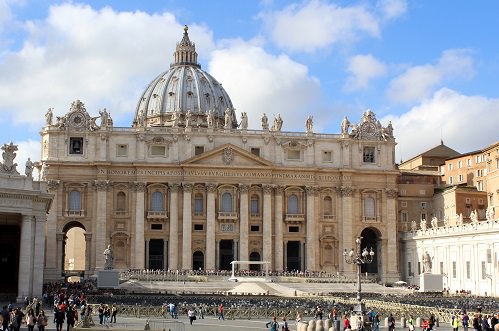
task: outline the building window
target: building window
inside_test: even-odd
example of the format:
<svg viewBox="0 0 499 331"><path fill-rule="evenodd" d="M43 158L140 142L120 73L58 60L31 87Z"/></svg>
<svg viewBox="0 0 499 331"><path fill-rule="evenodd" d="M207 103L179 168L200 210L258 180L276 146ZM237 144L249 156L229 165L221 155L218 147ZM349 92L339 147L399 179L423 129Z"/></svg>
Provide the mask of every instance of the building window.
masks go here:
<svg viewBox="0 0 499 331"><path fill-rule="evenodd" d="M458 181L459 183L463 182L463 176L464 175L460 174L458 176Z"/></svg>
<svg viewBox="0 0 499 331"><path fill-rule="evenodd" d="M454 184L453 183L453 177L451 176L449 176L448 180L450 185Z"/></svg>
<svg viewBox="0 0 499 331"><path fill-rule="evenodd" d="M126 209L126 194L123 192L118 192L116 198L116 211L120 212L124 212Z"/></svg>
<svg viewBox="0 0 499 331"><path fill-rule="evenodd" d="M367 219L375 219L376 215L375 208L375 199L372 197L366 197L364 200L364 217Z"/></svg>
<svg viewBox="0 0 499 331"><path fill-rule="evenodd" d="M420 203L421 209L426 209L427 207L427 203L426 202L422 202Z"/></svg>
<svg viewBox="0 0 499 331"><path fill-rule="evenodd" d="M83 138L79 137L71 137L70 139L69 150L69 154L83 154Z"/></svg>
<svg viewBox="0 0 499 331"><path fill-rule="evenodd" d="M252 217L259 217L260 215L259 200L259 196L255 194L252 194L250 200L250 213Z"/></svg>
<svg viewBox="0 0 499 331"><path fill-rule="evenodd" d="M152 223L151 226L151 230L161 230L163 229L163 225L161 224L156 223Z"/></svg>
<svg viewBox="0 0 499 331"><path fill-rule="evenodd" d="M289 226L288 231L288 232L293 233L298 233L299 231L299 226Z"/></svg>
<svg viewBox="0 0 499 331"><path fill-rule="evenodd" d="M448 165L448 170L451 171L453 170L453 165L454 164L450 163Z"/></svg>
<svg viewBox="0 0 499 331"><path fill-rule="evenodd" d="M375 148L370 146L368 147L364 147L363 152L363 162L366 163L374 163L375 161Z"/></svg>
<svg viewBox="0 0 499 331"><path fill-rule="evenodd" d="M81 193L79 192L80 191L74 190L69 193L69 211L72 212L77 212L81 211Z"/></svg>
<svg viewBox="0 0 499 331"><path fill-rule="evenodd" d="M406 211L401 211L401 222L408 222L408 212Z"/></svg>
<svg viewBox="0 0 499 331"><path fill-rule="evenodd" d="M458 262L454 261L452 263L452 278L455 279L457 278L457 263Z"/></svg>
<svg viewBox="0 0 499 331"><path fill-rule="evenodd" d="M221 211L224 212L232 212L233 210L233 203L232 194L228 192L226 192L222 194L222 200Z"/></svg>
<svg viewBox="0 0 499 331"><path fill-rule="evenodd" d="M203 195L200 193L196 193L194 196L194 214L197 216L202 216L204 213L204 202Z"/></svg>
<svg viewBox="0 0 499 331"><path fill-rule="evenodd" d="M151 200L151 211L156 211L154 212L163 211L164 209L164 198L163 193L156 191L152 193Z"/></svg>
<svg viewBox="0 0 499 331"><path fill-rule="evenodd" d="M477 181L477 190L479 191L483 191L484 189L483 181L482 180L478 180L480 181Z"/></svg>
<svg viewBox="0 0 499 331"><path fill-rule="evenodd" d="M300 160L301 158L301 151L299 150L290 149L292 150L287 150L287 159L290 160Z"/></svg>
<svg viewBox="0 0 499 331"><path fill-rule="evenodd" d="M116 156L119 157L126 157L128 154L128 147L127 145L119 144L117 145L116 146Z"/></svg>
<svg viewBox="0 0 499 331"><path fill-rule="evenodd" d="M250 150L251 154L252 154L256 156L260 157L260 148L254 147L253 146Z"/></svg>
<svg viewBox="0 0 499 331"><path fill-rule="evenodd" d="M260 229L259 225L251 225L250 227L250 231L253 232L259 232L260 230Z"/></svg>
<svg viewBox="0 0 499 331"><path fill-rule="evenodd" d="M471 166L471 162L472 163L471 159L467 159L467 166Z"/></svg>
<svg viewBox="0 0 499 331"><path fill-rule="evenodd" d="M333 207L332 200L330 196L326 196L323 200L323 215L326 216L332 216L333 214Z"/></svg>
<svg viewBox="0 0 499 331"><path fill-rule="evenodd" d="M426 220L427 218L427 217L426 213L422 212L424 213L421 213L420 218L422 220Z"/></svg>
<svg viewBox="0 0 499 331"><path fill-rule="evenodd" d="M458 168L462 168L462 161L458 161Z"/></svg>
<svg viewBox="0 0 499 331"><path fill-rule="evenodd" d="M162 146L155 145L151 146L151 155L154 156L165 156L166 154L166 146Z"/></svg>
<svg viewBox="0 0 499 331"><path fill-rule="evenodd" d="M205 147L203 146L195 146L195 155L199 155L203 153L204 153L205 149Z"/></svg>
<svg viewBox="0 0 499 331"><path fill-rule="evenodd" d="M332 162L332 152L330 151L323 151L322 156L322 161L325 162Z"/></svg>
<svg viewBox="0 0 499 331"><path fill-rule="evenodd" d="M194 224L194 230L197 231L203 231L204 229L204 228L203 224Z"/></svg>
<svg viewBox="0 0 499 331"><path fill-rule="evenodd" d="M466 277L467 279L471 279L471 265L470 261L466 261Z"/></svg>
<svg viewBox="0 0 499 331"><path fill-rule="evenodd" d="M290 194L292 195L288 196L287 210L287 214L299 214L298 197L296 194Z"/></svg>

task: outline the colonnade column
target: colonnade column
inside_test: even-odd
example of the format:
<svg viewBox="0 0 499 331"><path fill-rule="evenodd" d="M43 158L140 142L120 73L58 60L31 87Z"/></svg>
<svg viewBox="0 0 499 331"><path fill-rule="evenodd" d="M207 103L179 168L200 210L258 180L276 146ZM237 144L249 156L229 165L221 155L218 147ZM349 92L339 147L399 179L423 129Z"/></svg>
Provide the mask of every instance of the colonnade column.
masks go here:
<svg viewBox="0 0 499 331"><path fill-rule="evenodd" d="M58 209L63 211L67 208L62 207L62 199L61 199L63 192L62 187L59 180L48 180L47 185L50 194L54 194L54 196L50 211L47 217L46 230L44 231L46 234L46 252L55 252L57 248L57 239L56 241ZM53 279L60 277L60 270L58 270L58 259L61 256L57 254L47 254L45 257L45 266L47 270L47 274L50 274Z"/></svg>
<svg viewBox="0 0 499 331"><path fill-rule="evenodd" d="M263 257L262 261L266 261L271 262L270 270L274 269L273 268L272 257L272 220L271 205L272 185L263 185L264 198L263 199L263 248L262 253Z"/></svg>
<svg viewBox="0 0 499 331"><path fill-rule="evenodd" d="M318 224L315 219L315 197L317 190L315 187L310 187L306 187L306 247L307 254L306 265L306 269L310 271L315 271L317 267L316 264L316 258L317 252L316 248L319 239L316 235L316 227Z"/></svg>
<svg viewBox="0 0 499 331"><path fill-rule="evenodd" d="M91 269L92 253L91 246L92 238L92 234L88 232L84 234L85 246L85 275L87 278L89 274Z"/></svg>
<svg viewBox="0 0 499 331"><path fill-rule="evenodd" d="M149 269L150 267L149 260L149 247L150 241L149 239L145 239L145 269Z"/></svg>
<svg viewBox="0 0 499 331"><path fill-rule="evenodd" d="M397 212L396 203L398 197L398 193L396 189L386 189L386 222L388 231L387 240L387 256L383 259L385 263L384 264L385 275L391 278L390 281L393 280L400 279L400 272L397 268L399 264L397 263L386 263L389 261L399 261L399 252L397 231L396 210Z"/></svg>
<svg viewBox="0 0 499 331"><path fill-rule="evenodd" d="M46 213L44 212L36 217L33 223L35 223L33 235L34 235L34 241L33 264L33 288L32 295L40 298L43 293L43 277L38 277L35 275L43 274L44 263L45 259L45 235L37 235L37 233L45 233Z"/></svg>
<svg viewBox="0 0 499 331"><path fill-rule="evenodd" d="M192 243L192 213L191 209L192 184L188 183L183 183L183 227L182 234L183 232L182 247L182 270L192 270Z"/></svg>
<svg viewBox="0 0 499 331"><path fill-rule="evenodd" d="M56 251L57 259L57 264L56 268L58 273L57 277L60 277L63 270L65 261L64 260L64 250L65 234L61 232L62 233L56 233Z"/></svg>
<svg viewBox="0 0 499 331"><path fill-rule="evenodd" d="M145 194L146 183L140 182L135 182L134 186L136 198L135 215L135 236L134 249L132 250L132 254L134 257L134 269L145 269L144 258L145 255L144 250L144 234Z"/></svg>
<svg viewBox="0 0 499 331"><path fill-rule="evenodd" d="M354 194L355 189L349 186L343 186L338 188L338 192L341 197L341 203L340 201L341 211L341 219L342 219L340 231L342 235L342 241L340 245L340 255L345 249L348 251L354 247L354 240L355 240L353 232L353 209L352 198ZM342 257L340 260L340 270L351 274L352 275L356 274L356 264L347 264Z"/></svg>
<svg viewBox="0 0 499 331"><path fill-rule="evenodd" d="M284 251L283 242L283 196L284 186L276 186L274 199L275 203L275 213L274 217L275 221L275 229L274 252L274 269L277 271L284 271L283 260L283 249Z"/></svg>
<svg viewBox="0 0 499 331"><path fill-rule="evenodd" d="M216 184L208 183L207 186L207 218L206 241L206 256L205 254L206 261L205 270L216 270L216 252L215 241L216 231L215 227L216 223L215 208L215 196L217 189Z"/></svg>
<svg viewBox="0 0 499 331"><path fill-rule="evenodd" d="M170 185L170 214L169 235L168 246L169 244L168 257L168 269L173 270L178 270L179 266L178 261L179 254L178 237L178 221L179 223L178 214L178 192L180 185L176 183Z"/></svg>
<svg viewBox="0 0 499 331"><path fill-rule="evenodd" d="M33 272L33 240L32 240L34 233L33 234L34 217L30 215L23 215L21 227L19 262L18 289L18 296L16 299L17 302L23 302L25 296L32 296L33 292L32 282ZM4 270L3 272L8 272Z"/></svg>
<svg viewBox="0 0 499 331"><path fill-rule="evenodd" d="M103 269L105 261L103 253L106 248L108 242L107 233L107 192L110 186L109 181L105 180L95 180L94 183L94 187L97 192L97 209L95 213L95 217L96 227L95 225L96 233L95 243L96 257L96 269Z"/></svg>
<svg viewBox="0 0 499 331"><path fill-rule="evenodd" d="M242 261L249 261L249 233L248 216L249 212L248 207L248 197L249 185L244 184L239 186L240 192L240 229L239 227L240 234L239 241L240 239L239 259ZM248 265L240 265L239 268L243 270L248 269ZM237 256L234 258L237 259Z"/></svg>

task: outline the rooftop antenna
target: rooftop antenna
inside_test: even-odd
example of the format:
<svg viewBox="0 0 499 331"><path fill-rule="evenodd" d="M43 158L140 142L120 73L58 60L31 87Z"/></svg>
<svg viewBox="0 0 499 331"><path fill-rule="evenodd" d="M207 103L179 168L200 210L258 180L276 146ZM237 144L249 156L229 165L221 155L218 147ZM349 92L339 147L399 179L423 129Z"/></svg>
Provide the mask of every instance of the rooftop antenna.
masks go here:
<svg viewBox="0 0 499 331"><path fill-rule="evenodd" d="M441 143L440 141L441 145L444 145L443 140L443 128L441 125Z"/></svg>

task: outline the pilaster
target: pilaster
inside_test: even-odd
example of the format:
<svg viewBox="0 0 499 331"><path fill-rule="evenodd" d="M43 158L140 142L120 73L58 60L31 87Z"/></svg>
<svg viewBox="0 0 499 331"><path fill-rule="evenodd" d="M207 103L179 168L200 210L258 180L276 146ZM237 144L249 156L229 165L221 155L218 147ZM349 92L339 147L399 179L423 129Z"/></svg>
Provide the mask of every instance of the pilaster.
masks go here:
<svg viewBox="0 0 499 331"><path fill-rule="evenodd" d="M46 230L44 230L46 237L46 252L55 252L57 248L56 231L57 233L57 218L61 210L61 213L64 209L62 205L62 196L63 192L61 182L58 180L47 180L47 185L49 193L54 195L50 211L47 217ZM46 269L51 270L52 276L59 277L61 272L57 273L57 260L61 256L57 254L47 254L45 257L45 265Z"/></svg>
<svg viewBox="0 0 499 331"><path fill-rule="evenodd" d="M134 249L133 247L132 252L134 258L133 269L144 269L145 265L144 261L145 255L144 249L145 247L144 234L145 194L146 183L142 182L134 182L135 199L136 203L135 208L135 236Z"/></svg>
<svg viewBox="0 0 499 331"><path fill-rule="evenodd" d="M215 215L215 196L217 189L217 185L208 182L207 187L207 218L206 241L206 270L216 270L216 255L215 239L216 233L215 226L216 222Z"/></svg>
<svg viewBox="0 0 499 331"><path fill-rule="evenodd" d="M263 235L263 261L267 261L272 262L272 218L271 207L272 191L273 189L271 185L263 185L264 198L263 199ZM270 268L272 271L274 267L271 262Z"/></svg>
<svg viewBox="0 0 499 331"><path fill-rule="evenodd" d="M111 186L110 182L106 180L96 180L93 184L95 189L97 192L97 209L95 213L94 212L96 223L96 237L95 246L96 254L95 252L96 262L96 269L104 269L105 258L103 253L107 246L108 241L107 238L107 193Z"/></svg>
<svg viewBox="0 0 499 331"><path fill-rule="evenodd" d="M317 188L309 186L306 189L306 252L307 250L306 270L312 271L316 271L316 257L317 253L318 237L316 234L316 228L318 225L315 219L315 198L317 194Z"/></svg>
<svg viewBox="0 0 499 331"><path fill-rule="evenodd" d="M192 184L188 183L183 183L183 225L182 236L183 234L182 243L182 270L192 270L192 215L191 208Z"/></svg>
<svg viewBox="0 0 499 331"><path fill-rule="evenodd" d="M275 241L274 245L275 269L277 271L284 271L284 261L283 232L283 198L284 186L276 186L274 198L275 208L274 218L275 222Z"/></svg>
<svg viewBox="0 0 499 331"><path fill-rule="evenodd" d="M249 216L248 203L249 199L248 198L249 185L242 184L244 185L239 185L240 197L240 233L239 242L240 240L240 245L239 249L240 257L239 257L241 261L249 261L249 235L248 214ZM243 269L248 269L248 265L241 265L240 268Z"/></svg>
<svg viewBox="0 0 499 331"><path fill-rule="evenodd" d="M19 261L18 292L17 302L23 302L25 296L32 296L33 292L33 285L32 281L33 275L33 256L34 250L33 241L33 235L34 217L30 215L23 215L21 227L21 231Z"/></svg>
<svg viewBox="0 0 499 331"><path fill-rule="evenodd" d="M168 255L169 253L169 264L168 269L173 270L177 270L179 267L178 261L179 257L178 236L178 193L180 185L181 184L175 183L170 185L170 207L169 238L168 242L169 248Z"/></svg>
<svg viewBox="0 0 499 331"><path fill-rule="evenodd" d="M37 215L34 221L34 230L33 234L34 238L33 266L33 288L32 295L37 297L41 297L43 293L43 277L37 277L37 275L43 274L44 263L45 259L45 236L36 234L45 234L46 214L45 212L42 214Z"/></svg>

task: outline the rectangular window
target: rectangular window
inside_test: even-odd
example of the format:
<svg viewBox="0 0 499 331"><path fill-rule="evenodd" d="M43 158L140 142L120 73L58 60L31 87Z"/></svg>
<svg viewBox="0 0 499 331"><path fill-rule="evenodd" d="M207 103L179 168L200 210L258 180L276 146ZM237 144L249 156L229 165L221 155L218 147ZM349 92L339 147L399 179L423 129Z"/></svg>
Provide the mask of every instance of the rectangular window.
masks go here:
<svg viewBox="0 0 499 331"><path fill-rule="evenodd" d="M467 197L466 199L465 197L465 203L468 205L472 204L471 203L471 198Z"/></svg>
<svg viewBox="0 0 499 331"><path fill-rule="evenodd" d="M128 147L127 145L119 144L117 145L116 146L116 156L121 157L126 157L128 154Z"/></svg>
<svg viewBox="0 0 499 331"><path fill-rule="evenodd" d="M471 162L472 163L471 159L467 159L467 166L471 166Z"/></svg>
<svg viewBox="0 0 499 331"><path fill-rule="evenodd" d="M366 163L374 163L375 161L375 148L373 147L364 147L363 152L363 162Z"/></svg>
<svg viewBox="0 0 499 331"><path fill-rule="evenodd" d="M448 169L449 171L453 170L453 166L452 163L449 163L448 165Z"/></svg>
<svg viewBox="0 0 499 331"><path fill-rule="evenodd" d="M195 155L199 155L203 153L204 153L205 149L204 146L195 146Z"/></svg>
<svg viewBox="0 0 499 331"><path fill-rule="evenodd" d="M194 224L194 230L197 231L203 231L204 227L203 224Z"/></svg>
<svg viewBox="0 0 499 331"><path fill-rule="evenodd" d="M463 176L464 175L460 174L458 176L458 182L463 182Z"/></svg>
<svg viewBox="0 0 499 331"><path fill-rule="evenodd" d="M427 207L427 203L425 202L421 202L420 205L422 209L426 209Z"/></svg>
<svg viewBox="0 0 499 331"><path fill-rule="evenodd" d="M330 151L323 151L322 156L322 161L325 162L331 162L332 160L332 152Z"/></svg>
<svg viewBox="0 0 499 331"><path fill-rule="evenodd" d="M421 213L421 218L420 219L424 220L428 219L426 217L426 213Z"/></svg>
<svg viewBox="0 0 499 331"><path fill-rule="evenodd" d="M462 161L458 161L458 168L462 168Z"/></svg>
<svg viewBox="0 0 499 331"><path fill-rule="evenodd" d="M83 138L79 137L70 137L69 152L69 154L83 154Z"/></svg>
<svg viewBox="0 0 499 331"><path fill-rule="evenodd" d="M457 278L457 263L458 262L454 261L452 263L452 278L455 279Z"/></svg>
<svg viewBox="0 0 499 331"><path fill-rule="evenodd" d="M253 146L250 150L250 151L252 154L257 156L260 157L260 148L254 147Z"/></svg>
<svg viewBox="0 0 499 331"><path fill-rule="evenodd" d="M151 225L151 230L161 230L163 229L163 225L161 224L154 223L152 224Z"/></svg>
<svg viewBox="0 0 499 331"><path fill-rule="evenodd" d="M260 229L259 225L251 225L250 227L250 231L253 232L259 232L260 230Z"/></svg>
<svg viewBox="0 0 499 331"><path fill-rule="evenodd" d="M290 160L300 160L301 155L301 151L299 150L288 150L287 153L287 159Z"/></svg>
<svg viewBox="0 0 499 331"><path fill-rule="evenodd" d="M151 155L154 156L165 156L166 152L166 146L161 146L155 145L157 146L151 146Z"/></svg>
<svg viewBox="0 0 499 331"><path fill-rule="evenodd" d="M470 261L466 261L466 277L467 279L471 279L471 265Z"/></svg>
<svg viewBox="0 0 499 331"><path fill-rule="evenodd" d="M204 208L203 197L201 194L197 194L195 195L194 204L194 214L197 216L201 216L204 214L203 211Z"/></svg>
<svg viewBox="0 0 499 331"><path fill-rule="evenodd" d="M452 185L453 183L453 178L454 177L450 176L448 182L449 180L449 184Z"/></svg>
<svg viewBox="0 0 499 331"><path fill-rule="evenodd" d="M479 191L483 191L484 189L483 181L482 180L478 180L480 181L477 181L477 190Z"/></svg>
<svg viewBox="0 0 499 331"><path fill-rule="evenodd" d="M408 213L404 211L402 212L401 213L401 222L408 222Z"/></svg>
<svg viewBox="0 0 499 331"><path fill-rule="evenodd" d="M299 232L299 226L289 226L289 230L287 230L291 233L295 233Z"/></svg>

